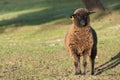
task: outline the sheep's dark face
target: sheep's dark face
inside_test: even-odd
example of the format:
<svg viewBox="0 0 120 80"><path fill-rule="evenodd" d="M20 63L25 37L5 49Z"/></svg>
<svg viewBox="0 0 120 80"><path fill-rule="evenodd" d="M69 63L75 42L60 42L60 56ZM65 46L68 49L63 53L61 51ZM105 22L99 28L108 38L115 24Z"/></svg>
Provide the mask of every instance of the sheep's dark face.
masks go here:
<svg viewBox="0 0 120 80"><path fill-rule="evenodd" d="M69 17L74 18L73 22L74 22L76 26L80 27L84 27L88 25L90 21L89 14L94 13L92 12L91 12L86 9L81 8L76 10L75 10L74 14Z"/></svg>
<svg viewBox="0 0 120 80"><path fill-rule="evenodd" d="M89 19L88 15L75 14L74 13L71 17L71 18L74 17L76 25L79 26L83 27L87 25L88 23L88 17Z"/></svg>

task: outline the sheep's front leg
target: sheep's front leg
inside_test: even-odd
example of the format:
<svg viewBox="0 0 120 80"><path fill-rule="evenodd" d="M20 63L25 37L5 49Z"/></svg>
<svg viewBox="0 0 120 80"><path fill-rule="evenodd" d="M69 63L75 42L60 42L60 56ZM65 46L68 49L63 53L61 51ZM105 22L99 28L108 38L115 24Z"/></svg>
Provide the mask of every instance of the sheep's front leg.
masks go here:
<svg viewBox="0 0 120 80"><path fill-rule="evenodd" d="M78 53L76 49L71 49L71 54L73 58L74 62L75 71L75 75L77 75L81 74L80 65L80 55L78 55Z"/></svg>
<svg viewBox="0 0 120 80"><path fill-rule="evenodd" d="M87 61L87 55L84 55L83 58L83 75L86 75L86 71Z"/></svg>
<svg viewBox="0 0 120 80"><path fill-rule="evenodd" d="M74 63L75 71L75 75L77 75L81 74L80 65L80 56L76 56L76 58L74 58Z"/></svg>

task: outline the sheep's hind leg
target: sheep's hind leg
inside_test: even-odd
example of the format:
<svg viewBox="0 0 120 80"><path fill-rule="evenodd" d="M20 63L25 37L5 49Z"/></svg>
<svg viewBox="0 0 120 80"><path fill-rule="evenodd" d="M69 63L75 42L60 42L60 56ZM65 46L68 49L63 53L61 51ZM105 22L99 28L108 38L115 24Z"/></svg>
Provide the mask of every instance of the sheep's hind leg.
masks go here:
<svg viewBox="0 0 120 80"><path fill-rule="evenodd" d="M91 75L94 75L94 67L95 59L91 58Z"/></svg>
<svg viewBox="0 0 120 80"><path fill-rule="evenodd" d="M97 52L97 48L93 49L90 57L91 67L91 75L94 75L94 71L95 59Z"/></svg>

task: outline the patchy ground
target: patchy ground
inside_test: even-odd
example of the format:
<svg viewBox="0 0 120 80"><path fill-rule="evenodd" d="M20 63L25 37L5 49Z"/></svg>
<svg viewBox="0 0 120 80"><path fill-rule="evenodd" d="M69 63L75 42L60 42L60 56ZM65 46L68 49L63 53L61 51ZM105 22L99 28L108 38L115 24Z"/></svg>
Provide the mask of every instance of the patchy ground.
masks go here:
<svg viewBox="0 0 120 80"><path fill-rule="evenodd" d="M73 12L73 10L79 7L83 7L83 4L78 1L71 0L70 4L69 2L68 4L68 0L60 0L59 4L58 1L54 0L29 0L29 2L24 0L11 0L13 1L5 0L1 0L0 3L0 9L1 7L0 14L0 68L0 80L119 80L120 78L120 27L119 2L118 0L110 0L109 2L106 0L101 0L103 1L105 6L112 12L110 13L100 15L96 14L95 14L91 16L91 24L96 31L98 36L98 58L96 59L95 68L96 68L95 72L95 76L90 76L90 69L89 58L88 60L88 64L87 75L85 76L80 75L75 77L74 72L74 68L72 59L67 51L64 46L64 38L70 26L71 22L68 18L67 16Z"/></svg>

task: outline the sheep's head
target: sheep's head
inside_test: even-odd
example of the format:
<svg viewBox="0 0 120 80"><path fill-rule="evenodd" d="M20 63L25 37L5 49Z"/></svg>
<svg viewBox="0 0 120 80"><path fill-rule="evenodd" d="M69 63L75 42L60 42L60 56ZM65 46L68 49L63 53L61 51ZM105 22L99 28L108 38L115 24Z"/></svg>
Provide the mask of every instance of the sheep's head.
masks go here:
<svg viewBox="0 0 120 80"><path fill-rule="evenodd" d="M86 10L88 9L82 8L78 8L80 9L76 9L73 15L70 16L70 18L72 18L74 24L79 27L84 27L88 25L89 25L90 21L90 19L89 15L96 12L91 11Z"/></svg>

